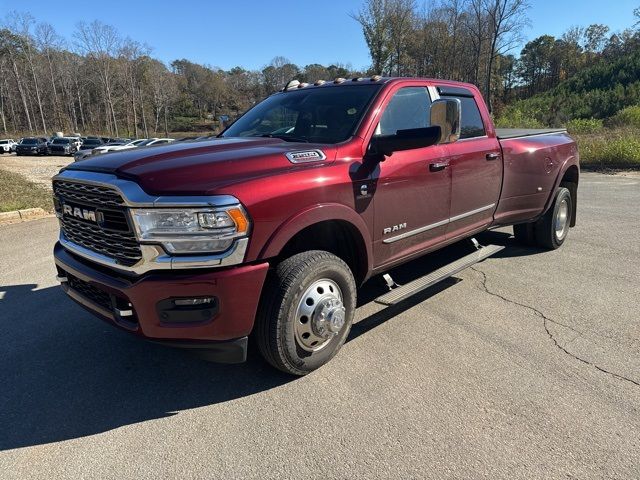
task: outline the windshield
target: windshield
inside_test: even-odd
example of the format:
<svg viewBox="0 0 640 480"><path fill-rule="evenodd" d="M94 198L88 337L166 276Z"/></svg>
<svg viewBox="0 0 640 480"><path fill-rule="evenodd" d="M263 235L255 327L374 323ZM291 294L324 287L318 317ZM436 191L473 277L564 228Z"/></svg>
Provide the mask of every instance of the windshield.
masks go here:
<svg viewBox="0 0 640 480"><path fill-rule="evenodd" d="M55 145L62 144L68 144L69 142L69 140L68 139L60 138L55 138L52 143Z"/></svg>
<svg viewBox="0 0 640 480"><path fill-rule="evenodd" d="M335 144L350 138L374 95L379 90L379 85L356 85L339 87L324 87L298 90L274 95L260 103L240 118L223 133L222 137L271 137L280 138L289 141Z"/></svg>
<svg viewBox="0 0 640 480"><path fill-rule="evenodd" d="M21 141L21 144L28 145L34 145L38 143L37 139L33 138L26 138Z"/></svg>

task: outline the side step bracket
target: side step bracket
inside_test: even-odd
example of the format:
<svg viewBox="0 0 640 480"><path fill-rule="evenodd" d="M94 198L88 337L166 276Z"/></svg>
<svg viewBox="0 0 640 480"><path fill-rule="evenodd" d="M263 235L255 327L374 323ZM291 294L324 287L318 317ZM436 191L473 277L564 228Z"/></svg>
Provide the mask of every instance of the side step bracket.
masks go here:
<svg viewBox="0 0 640 480"><path fill-rule="evenodd" d="M505 248L504 246L490 245L479 248L474 252L459 259L405 285L394 289L375 299L375 302L381 304L389 306L394 305L417 293L422 291L451 276L491 256Z"/></svg>

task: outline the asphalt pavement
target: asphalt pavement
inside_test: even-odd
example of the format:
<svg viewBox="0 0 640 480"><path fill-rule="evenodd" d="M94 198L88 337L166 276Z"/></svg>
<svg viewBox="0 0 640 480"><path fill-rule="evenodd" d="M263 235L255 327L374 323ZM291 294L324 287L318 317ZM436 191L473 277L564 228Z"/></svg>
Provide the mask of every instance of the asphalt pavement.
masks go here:
<svg viewBox="0 0 640 480"><path fill-rule="evenodd" d="M640 478L640 176L613 176L584 173L580 183L578 223L561 249L551 252L517 246L507 229L482 234L479 241L507 246L499 254L412 299L386 310L370 301L385 289L378 278L369 282L361 292L356 325L339 355L323 368L303 378L292 378L273 370L253 354L245 365L209 364L182 351L144 342L102 323L67 299L56 283L51 251L58 231L55 218L0 226L0 445L0 479L47 478L225 478L359 478L366 479L449 478L562 479ZM470 244L463 242L392 272L397 282L404 283L450 259L469 253Z"/></svg>

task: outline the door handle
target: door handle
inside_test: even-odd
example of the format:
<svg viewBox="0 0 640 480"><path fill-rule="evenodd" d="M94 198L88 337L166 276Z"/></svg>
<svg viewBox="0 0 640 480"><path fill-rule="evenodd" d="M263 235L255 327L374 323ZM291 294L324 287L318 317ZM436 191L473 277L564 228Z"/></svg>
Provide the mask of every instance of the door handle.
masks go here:
<svg viewBox="0 0 640 480"><path fill-rule="evenodd" d="M429 165L429 169L431 172L435 172L443 170L449 166L449 164L444 162L440 162L442 163L432 163Z"/></svg>
<svg viewBox="0 0 640 480"><path fill-rule="evenodd" d="M486 154L486 160L490 161L495 160L496 160L501 156L497 153L490 153Z"/></svg>

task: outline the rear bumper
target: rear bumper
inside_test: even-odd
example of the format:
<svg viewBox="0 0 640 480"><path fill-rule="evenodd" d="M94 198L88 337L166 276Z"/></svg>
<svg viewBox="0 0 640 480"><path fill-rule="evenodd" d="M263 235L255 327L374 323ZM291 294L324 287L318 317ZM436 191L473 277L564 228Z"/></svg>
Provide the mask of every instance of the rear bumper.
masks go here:
<svg viewBox="0 0 640 480"><path fill-rule="evenodd" d="M259 299L269 264L243 265L232 268L190 272L152 272L139 277L128 277L116 274L105 268L91 265L66 251L58 242L54 249L54 257L63 289L72 299L97 316L113 325L150 340L181 347L222 351L227 349L219 342L227 342L229 349L238 358L238 351L246 352L246 337L252 330ZM213 297L215 301L194 311L176 313L171 299L178 298Z"/></svg>

